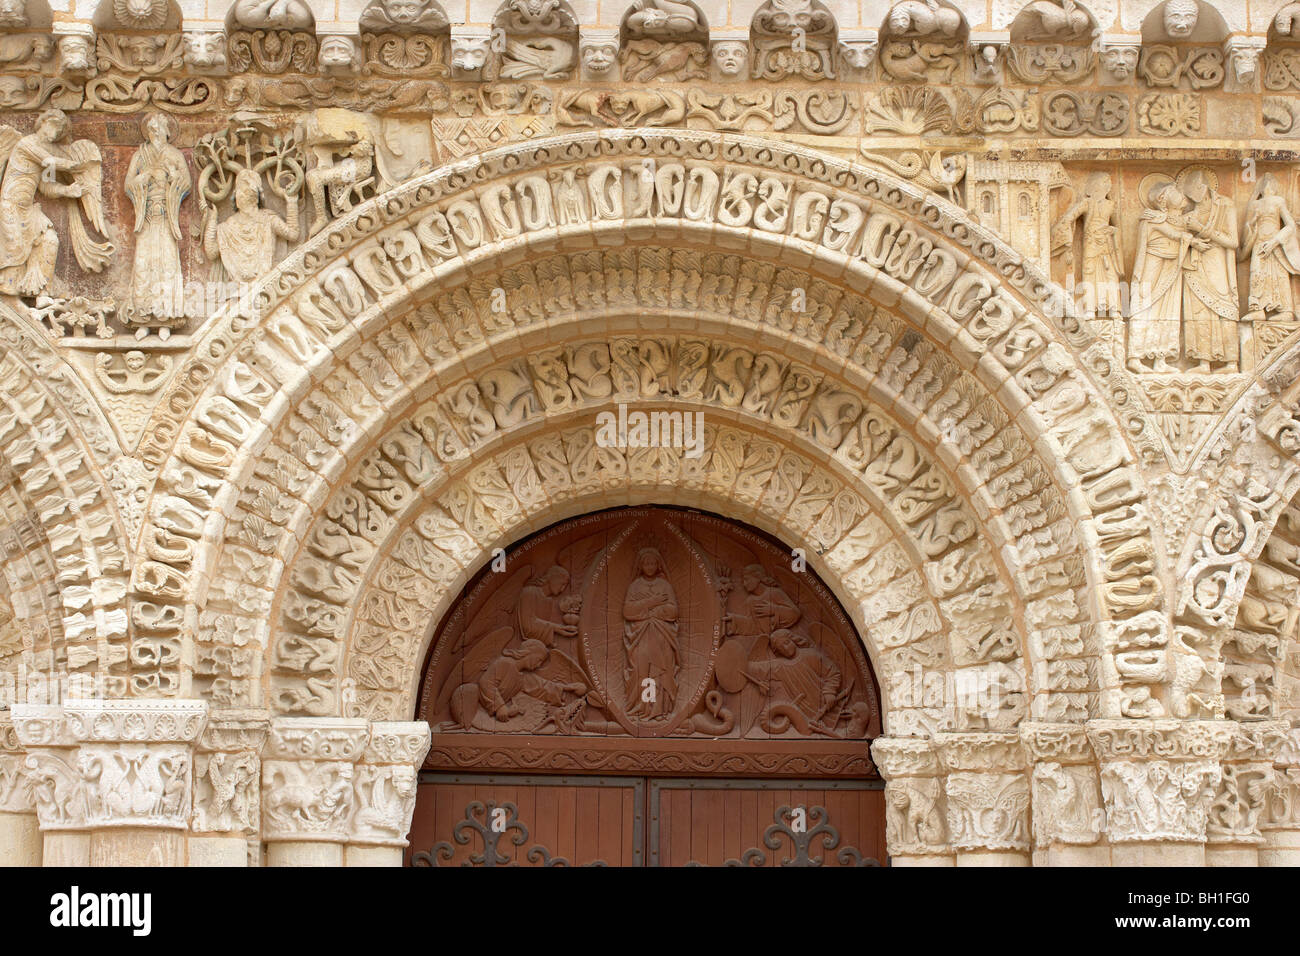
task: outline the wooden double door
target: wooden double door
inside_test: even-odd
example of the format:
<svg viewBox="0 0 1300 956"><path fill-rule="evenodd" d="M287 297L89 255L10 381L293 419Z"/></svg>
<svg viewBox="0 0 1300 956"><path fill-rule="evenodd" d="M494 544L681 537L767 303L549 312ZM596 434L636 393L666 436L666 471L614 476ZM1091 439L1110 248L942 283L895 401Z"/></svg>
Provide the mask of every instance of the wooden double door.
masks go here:
<svg viewBox="0 0 1300 956"><path fill-rule="evenodd" d="M885 864L883 785L877 780L773 780L575 775L425 773L421 777L407 863L414 866L870 866Z"/></svg>

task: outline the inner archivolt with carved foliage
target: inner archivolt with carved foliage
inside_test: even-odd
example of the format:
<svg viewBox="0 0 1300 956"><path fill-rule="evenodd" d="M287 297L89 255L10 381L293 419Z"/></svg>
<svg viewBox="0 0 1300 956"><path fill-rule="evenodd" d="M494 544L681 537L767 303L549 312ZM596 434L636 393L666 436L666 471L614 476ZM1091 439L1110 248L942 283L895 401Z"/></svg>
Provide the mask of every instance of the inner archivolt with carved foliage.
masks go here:
<svg viewBox="0 0 1300 956"><path fill-rule="evenodd" d="M557 524L497 558L469 588L441 626L427 663L419 711L438 737L468 734L737 739L761 744L794 740L854 741L865 756L866 740L879 733L880 711L874 679L855 630L829 590L804 565L800 556L760 533L713 516L680 509L643 507L607 511Z"/></svg>

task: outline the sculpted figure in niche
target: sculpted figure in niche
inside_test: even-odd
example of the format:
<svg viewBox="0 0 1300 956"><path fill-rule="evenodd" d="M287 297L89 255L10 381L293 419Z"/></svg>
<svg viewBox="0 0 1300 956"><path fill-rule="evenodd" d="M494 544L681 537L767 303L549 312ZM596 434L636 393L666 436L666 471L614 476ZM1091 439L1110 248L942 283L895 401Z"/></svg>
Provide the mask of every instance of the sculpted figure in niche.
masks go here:
<svg viewBox="0 0 1300 956"><path fill-rule="evenodd" d="M1018 42L1036 43L1045 42L1075 42L1086 38L1091 32L1092 20L1087 11L1074 0L1031 0L1019 14L1013 28L1013 37Z"/></svg>
<svg viewBox="0 0 1300 956"><path fill-rule="evenodd" d="M629 36L634 37L681 38L700 34L706 31L701 13L693 4L666 0L635 0L624 22Z"/></svg>
<svg viewBox="0 0 1300 956"><path fill-rule="evenodd" d="M1112 184L1110 176L1103 172L1094 172L1087 179L1082 198L1069 207L1053 227L1052 234L1053 252L1065 250L1070 261L1076 223L1082 222L1082 279L1086 314L1094 316L1116 316L1121 314L1121 257L1118 228L1114 221L1116 202L1111 197Z"/></svg>
<svg viewBox="0 0 1300 956"><path fill-rule="evenodd" d="M373 0L360 17L359 24L361 31L378 34L387 33L441 33L449 30L449 20L440 5L434 0Z"/></svg>
<svg viewBox="0 0 1300 956"><path fill-rule="evenodd" d="M578 614L581 608L581 597L564 594L570 582L569 572L561 565L552 565L545 573L522 588L518 602L518 625L521 636L525 639L538 641L550 648L555 645L557 637L572 638L578 635Z"/></svg>
<svg viewBox="0 0 1300 956"><path fill-rule="evenodd" d="M1209 372L1219 365L1235 371L1238 356L1237 323L1239 317L1236 266L1238 239L1235 210L1230 200L1217 191L1217 179L1211 171L1202 167L1195 167L1179 175L1179 189L1191 202L1186 223L1193 236L1183 276L1183 316L1185 353L1196 363L1194 371Z"/></svg>
<svg viewBox="0 0 1300 956"><path fill-rule="evenodd" d="M678 653L678 606L676 596L667 576L663 560L657 549L648 547L638 553L636 561L637 577L628 585L623 604L624 631L623 640L628 659L624 674L628 716L653 720L667 715L672 711L677 689Z"/></svg>
<svg viewBox="0 0 1300 956"><path fill-rule="evenodd" d="M1169 372L1178 355L1183 273L1193 237L1188 230L1183 209L1187 201L1174 183L1166 180L1155 184L1148 195L1147 204L1139 223L1137 255L1133 269L1132 312L1129 324L1128 367L1133 371Z"/></svg>
<svg viewBox="0 0 1300 956"><path fill-rule="evenodd" d="M179 251L181 202L190 191L192 182L184 157L178 149L170 144L171 128L169 120L158 112L145 119L146 141L134 155L126 173L125 190L135 209L136 244L133 260L131 321L145 324L150 317L162 320L165 331L184 315L183 280ZM140 338L147 332L143 325L136 334Z"/></svg>
<svg viewBox="0 0 1300 956"><path fill-rule="evenodd" d="M1248 307L1251 319L1292 319L1296 313L1293 277L1300 274L1300 242L1296 234L1296 225L1276 178L1271 172L1263 176L1255 194L1246 209L1243 240L1238 255L1240 259L1249 259L1249 282Z"/></svg>
<svg viewBox="0 0 1300 956"><path fill-rule="evenodd" d="M1199 7L1198 0L1167 0L1163 13L1163 20L1164 28L1168 38L1175 40L1184 40L1189 38L1195 30L1199 19Z"/></svg>
<svg viewBox="0 0 1300 956"><path fill-rule="evenodd" d="M958 33L962 22L960 13L955 9L941 6L936 0L905 0L891 8L887 21L891 37L952 37Z"/></svg>
<svg viewBox="0 0 1300 956"><path fill-rule="evenodd" d="M270 210L259 208L262 192L261 177L252 170L244 169L237 174L234 186L234 203L236 212L219 225L215 208L209 208L204 229L204 251L209 259L219 264L219 271L224 270L224 277L236 282L252 282L270 269L274 263L275 242L277 238L295 242L299 237L297 195L289 195L286 207L287 215L284 220Z"/></svg>
<svg viewBox="0 0 1300 956"><path fill-rule="evenodd" d="M303 0L236 0L231 14L236 26L248 29L287 30L310 30L314 28L315 20L310 8Z"/></svg>
<svg viewBox="0 0 1300 956"><path fill-rule="evenodd" d="M8 126L0 126L0 292L30 297L43 291L53 276L60 239L37 201L38 197L79 199L82 212L100 234L107 234L102 212L101 183L101 158L97 145L87 140L75 141L65 148L60 145L68 129L67 116L59 109L42 112L34 132L24 137ZM112 243L91 241L80 214L69 215L69 230L76 259L83 269L97 273L106 266L113 251ZM71 178L71 183L60 182L60 176Z"/></svg>

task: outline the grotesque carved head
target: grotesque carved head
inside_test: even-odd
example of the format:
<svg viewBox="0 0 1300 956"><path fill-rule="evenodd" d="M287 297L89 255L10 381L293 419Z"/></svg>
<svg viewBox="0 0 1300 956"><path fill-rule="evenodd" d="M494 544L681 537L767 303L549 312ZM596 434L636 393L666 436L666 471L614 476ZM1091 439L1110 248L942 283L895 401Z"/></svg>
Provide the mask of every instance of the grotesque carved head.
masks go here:
<svg viewBox="0 0 1300 956"><path fill-rule="evenodd" d="M185 33L185 62L193 68L202 70L219 69L224 68L226 63L225 42L225 34L220 32Z"/></svg>
<svg viewBox="0 0 1300 956"><path fill-rule="evenodd" d="M877 44L869 41L858 41L852 42L842 41L839 45L841 60L850 68L856 70L864 70L870 67L877 53Z"/></svg>
<svg viewBox="0 0 1300 956"><path fill-rule="evenodd" d="M1103 66L1114 79L1122 81L1128 79L1135 71L1139 57L1139 49L1134 46L1109 46L1102 48Z"/></svg>
<svg viewBox="0 0 1300 956"><path fill-rule="evenodd" d="M345 72L353 69L356 53L353 42L350 38L343 36L327 36L322 39L319 49L318 61L322 71L331 72Z"/></svg>
<svg viewBox="0 0 1300 956"><path fill-rule="evenodd" d="M748 45L742 41L728 41L715 42L712 51L713 59L721 75L727 77L737 77L743 75L748 57Z"/></svg>
<svg viewBox="0 0 1300 956"><path fill-rule="evenodd" d="M583 44L580 51L582 67L585 73L591 76L603 76L609 73L616 61L618 46L616 42L608 41L598 41Z"/></svg>
<svg viewBox="0 0 1300 956"><path fill-rule="evenodd" d="M479 38L452 38L452 68L459 74L475 74L483 67L486 62L489 50L489 38Z"/></svg>
<svg viewBox="0 0 1300 956"><path fill-rule="evenodd" d="M1239 50L1232 51L1231 58L1231 63L1237 83L1242 86L1249 86L1253 84L1257 70L1259 53L1255 50Z"/></svg>
<svg viewBox="0 0 1300 956"><path fill-rule="evenodd" d="M59 38L59 49L62 61L62 65L65 72L76 75L85 75L92 74L94 70L92 59L92 45L89 37L77 35L69 35Z"/></svg>
<svg viewBox="0 0 1300 956"><path fill-rule="evenodd" d="M1164 25L1167 36L1173 39L1188 39L1196 28L1199 14L1198 0L1167 0L1163 14Z"/></svg>
<svg viewBox="0 0 1300 956"><path fill-rule="evenodd" d="M396 23L403 24L413 24L419 21L425 10L426 4L423 0L386 0L383 6L390 19Z"/></svg>

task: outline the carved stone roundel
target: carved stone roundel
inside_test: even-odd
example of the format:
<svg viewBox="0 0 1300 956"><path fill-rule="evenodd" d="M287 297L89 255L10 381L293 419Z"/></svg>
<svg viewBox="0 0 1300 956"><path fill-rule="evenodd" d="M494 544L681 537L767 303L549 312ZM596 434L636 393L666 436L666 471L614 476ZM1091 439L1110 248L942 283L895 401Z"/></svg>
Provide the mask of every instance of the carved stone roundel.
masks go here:
<svg viewBox="0 0 1300 956"><path fill-rule="evenodd" d="M737 738L757 741L786 739L863 740L880 732L877 685L854 628L828 588L793 553L762 533L710 515L663 506L613 509L559 523L496 558L467 589L439 629L426 666L419 713L439 735L464 733Z"/></svg>

